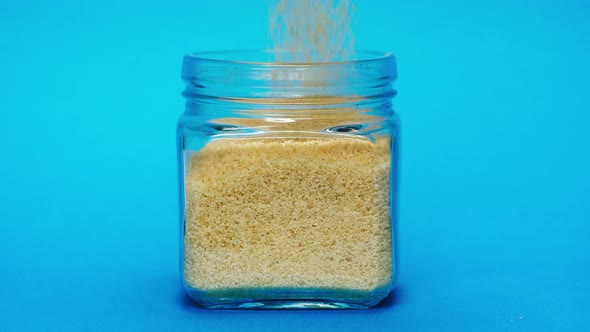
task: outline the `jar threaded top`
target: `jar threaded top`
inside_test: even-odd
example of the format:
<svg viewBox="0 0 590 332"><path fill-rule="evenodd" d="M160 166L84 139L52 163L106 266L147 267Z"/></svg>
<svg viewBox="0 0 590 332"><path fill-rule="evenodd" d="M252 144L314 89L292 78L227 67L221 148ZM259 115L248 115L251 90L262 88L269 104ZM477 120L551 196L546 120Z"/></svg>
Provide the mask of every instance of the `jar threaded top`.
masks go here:
<svg viewBox="0 0 590 332"><path fill-rule="evenodd" d="M233 101L242 103L301 104L318 103L329 104L380 98L391 98L396 94L391 84L397 77L395 57L390 53L366 51L357 51L355 60L330 62L304 62L298 63L274 62L283 51L238 51L204 52L187 54L183 60L182 77L186 84L184 95L187 99L198 98L210 98Z"/></svg>

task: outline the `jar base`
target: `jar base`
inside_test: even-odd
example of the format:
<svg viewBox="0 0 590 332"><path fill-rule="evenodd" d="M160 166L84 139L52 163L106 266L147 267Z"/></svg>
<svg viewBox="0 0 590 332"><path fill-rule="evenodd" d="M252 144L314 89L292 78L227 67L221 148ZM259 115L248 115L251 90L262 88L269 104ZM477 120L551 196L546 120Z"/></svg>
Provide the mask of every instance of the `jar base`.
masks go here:
<svg viewBox="0 0 590 332"><path fill-rule="evenodd" d="M376 305L380 302L392 291L388 288L368 292L344 290L254 290L243 290L203 291L192 289L187 289L188 295L199 304L205 308L218 309L366 309Z"/></svg>
<svg viewBox="0 0 590 332"><path fill-rule="evenodd" d="M207 308L218 309L367 309L373 305L363 305L348 303L336 302L303 300L299 301L295 300L273 300L271 301L262 301L248 302L237 304L223 304L211 306Z"/></svg>

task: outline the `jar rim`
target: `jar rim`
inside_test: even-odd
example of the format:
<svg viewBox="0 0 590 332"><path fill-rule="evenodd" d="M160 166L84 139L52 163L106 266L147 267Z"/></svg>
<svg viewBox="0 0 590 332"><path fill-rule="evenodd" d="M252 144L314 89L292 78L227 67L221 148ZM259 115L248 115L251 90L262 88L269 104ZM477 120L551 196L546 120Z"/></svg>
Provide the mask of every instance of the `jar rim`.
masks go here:
<svg viewBox="0 0 590 332"><path fill-rule="evenodd" d="M252 65L274 67L289 67L293 66L302 67L328 66L333 65L360 64L371 63L386 61L395 61L395 56L390 52L363 50L355 51L354 58L345 60L327 61L291 62L272 61L277 55L286 54L292 54L292 52L285 50L238 50L216 51L208 51L192 52L184 55L185 60L193 61L217 63L222 64L237 64Z"/></svg>
<svg viewBox="0 0 590 332"><path fill-rule="evenodd" d="M181 75L187 86L183 94L189 100L201 99L208 102L213 100L230 99L238 101L243 104L248 100L258 104L263 100L288 100L290 104L296 99L301 102L321 96L334 97L338 100L351 98L357 99L390 99L395 93L391 84L397 78L396 61L392 53L384 52L364 51L358 52L355 60L327 62L275 62L269 61L281 58L292 58L290 53L285 57L277 57L277 50L260 50L258 51L220 51L198 52L185 55Z"/></svg>

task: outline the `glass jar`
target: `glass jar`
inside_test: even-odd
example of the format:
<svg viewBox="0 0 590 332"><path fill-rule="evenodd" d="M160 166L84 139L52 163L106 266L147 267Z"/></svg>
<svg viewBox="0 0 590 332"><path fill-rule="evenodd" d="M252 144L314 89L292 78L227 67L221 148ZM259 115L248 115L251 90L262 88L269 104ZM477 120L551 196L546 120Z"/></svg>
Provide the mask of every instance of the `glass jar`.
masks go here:
<svg viewBox="0 0 590 332"><path fill-rule="evenodd" d="M395 59L390 53L360 52L354 61L322 63L273 63L276 53L265 51L247 52L212 52L189 54L184 57L182 76L185 83L186 109L178 123L178 142L181 207L181 272L183 287L192 298L207 308L367 308L380 302L394 288L397 272L396 215L399 125L396 113L392 110L393 81L396 77Z"/></svg>

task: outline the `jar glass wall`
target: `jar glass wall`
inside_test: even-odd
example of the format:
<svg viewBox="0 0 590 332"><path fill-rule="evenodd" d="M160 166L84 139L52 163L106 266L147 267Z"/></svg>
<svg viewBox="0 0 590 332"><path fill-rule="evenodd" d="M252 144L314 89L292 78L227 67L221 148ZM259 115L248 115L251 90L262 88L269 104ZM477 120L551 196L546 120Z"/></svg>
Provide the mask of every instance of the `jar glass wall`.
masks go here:
<svg viewBox="0 0 590 332"><path fill-rule="evenodd" d="M186 107L178 126L178 141L181 207L181 273L183 286L191 297L206 307L226 308L365 308L377 304L394 288L397 273L396 217L399 123L390 103L395 93L391 85L397 74L393 55L369 52L359 53L358 60L328 63L273 63L274 53L261 51L196 53L185 56L183 67Z"/></svg>

